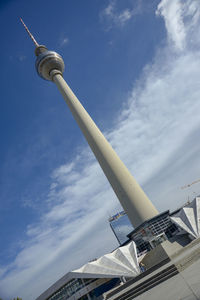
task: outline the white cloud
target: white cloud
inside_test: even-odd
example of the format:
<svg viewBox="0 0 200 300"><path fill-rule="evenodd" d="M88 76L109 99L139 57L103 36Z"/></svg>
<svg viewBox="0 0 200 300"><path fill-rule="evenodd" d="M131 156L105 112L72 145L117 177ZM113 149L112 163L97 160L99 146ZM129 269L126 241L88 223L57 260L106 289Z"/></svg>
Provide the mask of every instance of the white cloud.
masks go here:
<svg viewBox="0 0 200 300"><path fill-rule="evenodd" d="M182 19L183 11L183 6L182 6L180 1L178 0L171 1L171 2L167 0L162 0L158 6L156 13L159 15L159 14L164 17L165 22L169 37L174 43L176 47L177 48L181 50L185 49L185 36L186 36L184 24Z"/></svg>
<svg viewBox="0 0 200 300"><path fill-rule="evenodd" d="M60 47L62 47L68 44L69 43L69 39L66 37L64 37L60 42Z"/></svg>
<svg viewBox="0 0 200 300"><path fill-rule="evenodd" d="M158 10L165 20L169 41L165 48L158 51L153 63L147 66L125 102L122 110L115 125L110 132L106 134L109 140L137 179L144 187L150 197L159 209L175 208L185 200L187 192L179 188L183 185L198 178L200 159L199 155L200 143L199 137L200 123L199 115L200 107L200 54L199 50L200 42L197 34L200 23L199 16L200 3L189 1L182 2L176 1L177 8L171 8L171 0L160 2ZM47 209L42 215L38 224L30 224L27 230L27 240L22 245L22 249L18 254L14 262L8 266L0 268L0 289L9 297L19 294L25 299L32 300L57 279L69 270L77 268L88 261L109 251L117 245L114 237L107 223L107 211L115 212L120 207L101 170L87 148L81 149L79 155L65 165L58 168L53 172L50 180L48 196L46 200ZM174 18L170 18L167 9L172 9ZM185 50L174 54L174 43L179 50ZM107 10L107 14L112 14L112 6ZM177 32L185 33L178 36ZM187 5L188 11L184 10Z"/></svg>
<svg viewBox="0 0 200 300"><path fill-rule="evenodd" d="M109 5L105 8L103 13L107 16L111 16L112 17L114 13L115 7L115 2L117 1L110 1Z"/></svg>
<svg viewBox="0 0 200 300"><path fill-rule="evenodd" d="M126 8L120 11L117 7L117 1L115 0L111 0L106 8L101 12L100 16L103 21L107 21L108 22L107 26L108 25L107 29L111 29L114 26L122 27L123 26L135 15L138 13L138 9L132 9Z"/></svg>
<svg viewBox="0 0 200 300"><path fill-rule="evenodd" d="M196 41L196 37L199 40L197 33L199 34L199 30L198 26L196 26L199 21L200 11L199 5L198 1L189 0L189 1L178 0L170 1L166 0L162 0L158 6L156 13L164 18L167 31L169 40L173 42L176 49L179 50L184 50L187 44L188 47L188 40L192 43L191 36L192 35L193 39L195 34L195 39L194 42ZM196 34L194 30L197 30Z"/></svg>
<svg viewBox="0 0 200 300"><path fill-rule="evenodd" d="M132 14L130 10L128 9L123 10L125 11L121 11L123 12L119 14L118 19L120 24L122 25L126 23L132 16Z"/></svg>
<svg viewBox="0 0 200 300"><path fill-rule="evenodd" d="M20 62L24 61L26 58L26 56L24 55L19 55L18 58Z"/></svg>
<svg viewBox="0 0 200 300"><path fill-rule="evenodd" d="M35 203L33 199L25 198L20 200L22 200L22 206L26 208L26 207L29 208L36 209L36 207Z"/></svg>

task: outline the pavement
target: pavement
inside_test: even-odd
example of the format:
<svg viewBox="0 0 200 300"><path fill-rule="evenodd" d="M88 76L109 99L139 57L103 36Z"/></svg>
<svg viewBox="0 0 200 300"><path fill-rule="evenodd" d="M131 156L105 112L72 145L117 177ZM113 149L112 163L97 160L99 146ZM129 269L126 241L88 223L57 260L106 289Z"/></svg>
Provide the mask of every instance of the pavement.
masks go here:
<svg viewBox="0 0 200 300"><path fill-rule="evenodd" d="M190 266L178 274L164 282L133 299L135 300L195 300L200 299L200 260L197 261Z"/></svg>
<svg viewBox="0 0 200 300"><path fill-rule="evenodd" d="M143 273L143 276L139 280L134 283L130 285L124 284L124 288L120 288L120 290L115 293L107 299L113 300L117 300L121 299L126 300L169 300L200 300L200 237L179 251L173 254L170 261L152 272L148 274ZM164 274L166 268L171 266L175 266L173 267L178 271L169 278L163 281L156 284L146 291L144 286L144 292L137 296L136 295L131 297L131 291L136 291L139 285L142 286L142 284L149 280L149 279L154 278L156 274Z"/></svg>
<svg viewBox="0 0 200 300"><path fill-rule="evenodd" d="M158 299L165 300L195 300L200 299L200 245L199 240L197 240L187 247L182 251L180 251L178 255L174 255L172 258L171 263L175 264L180 273L167 280L157 286L137 297L133 300L160 300Z"/></svg>

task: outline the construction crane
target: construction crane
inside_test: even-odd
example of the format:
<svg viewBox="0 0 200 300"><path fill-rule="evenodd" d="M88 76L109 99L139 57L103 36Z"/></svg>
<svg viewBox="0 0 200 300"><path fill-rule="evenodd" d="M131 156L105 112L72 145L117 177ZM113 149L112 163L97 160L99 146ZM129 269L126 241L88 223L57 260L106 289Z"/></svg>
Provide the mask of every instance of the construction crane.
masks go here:
<svg viewBox="0 0 200 300"><path fill-rule="evenodd" d="M187 185L181 187L181 189L184 189L190 187L192 185L200 182L200 179L197 180L189 184L185 184Z"/></svg>

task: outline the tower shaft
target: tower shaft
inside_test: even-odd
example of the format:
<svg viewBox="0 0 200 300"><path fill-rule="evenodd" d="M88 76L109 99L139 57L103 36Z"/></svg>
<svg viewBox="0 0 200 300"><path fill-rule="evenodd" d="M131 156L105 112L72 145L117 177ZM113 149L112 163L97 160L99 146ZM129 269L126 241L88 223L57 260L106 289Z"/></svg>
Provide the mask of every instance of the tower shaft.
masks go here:
<svg viewBox="0 0 200 300"><path fill-rule="evenodd" d="M94 122L65 81L59 71L54 70L51 72L52 80L57 86L63 97L86 139L89 145L100 165L103 171L111 185L121 204L128 216L133 226L137 227L146 220L151 218L158 214L158 212L152 203L126 167L106 139Z"/></svg>
<svg viewBox="0 0 200 300"><path fill-rule="evenodd" d="M21 18L21 20L27 32L36 46L35 53L37 57L36 62L36 68L39 76L46 80L52 81L56 84L64 99L71 111L95 156L112 187L133 226L136 227L145 221L157 215L158 212L152 203L118 156L106 139L72 91L65 81L62 76L64 69L64 61L60 55L53 51L49 51L45 46L39 45L25 24Z"/></svg>

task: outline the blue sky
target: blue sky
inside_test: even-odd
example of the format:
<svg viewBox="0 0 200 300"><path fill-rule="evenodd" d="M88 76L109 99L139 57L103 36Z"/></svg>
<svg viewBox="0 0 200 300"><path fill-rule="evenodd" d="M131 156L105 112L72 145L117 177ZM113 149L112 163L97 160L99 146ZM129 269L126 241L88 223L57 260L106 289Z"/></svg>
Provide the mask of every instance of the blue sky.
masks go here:
<svg viewBox="0 0 200 300"><path fill-rule="evenodd" d="M182 191L181 186L199 179L200 155L200 141L199 137L200 121L199 115L200 107L200 2L193 0L159 0L155 1L143 0L74 0L60 0L56 6L55 1L38 1L13 0L0 2L1 59L1 89L0 132L1 136L0 201L0 232L1 240L0 263L0 296L6 300L18 295L27 300L34 299L59 278L68 271L78 268L87 261L106 253L117 246L117 242L109 227L107 217L121 210L119 203L95 160L80 131L54 84L43 80L37 76L34 65L34 47L19 20L21 16L38 42L58 52L63 56L66 66L64 77L127 166L144 189L159 211L176 208L199 193L200 185L196 184Z"/></svg>

